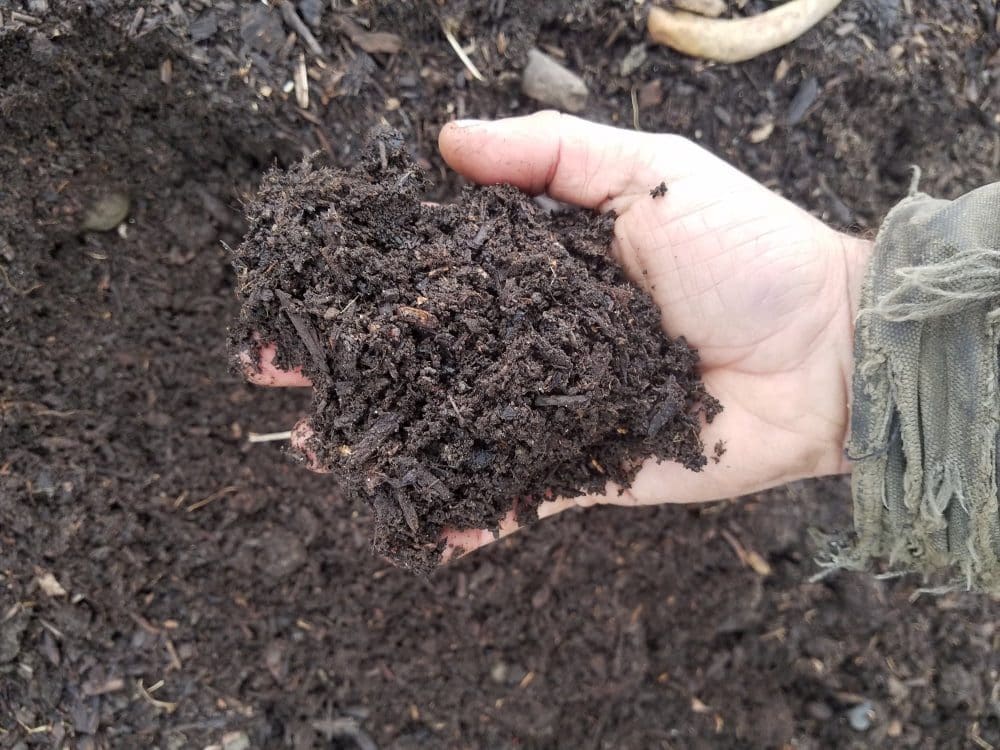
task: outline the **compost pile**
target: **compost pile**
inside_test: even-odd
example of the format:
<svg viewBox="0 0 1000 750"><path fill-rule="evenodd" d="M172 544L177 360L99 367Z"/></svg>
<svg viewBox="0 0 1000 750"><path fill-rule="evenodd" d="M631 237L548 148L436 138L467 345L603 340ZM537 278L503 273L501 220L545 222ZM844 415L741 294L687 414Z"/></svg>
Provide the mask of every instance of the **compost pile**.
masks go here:
<svg viewBox="0 0 1000 750"><path fill-rule="evenodd" d="M659 312L646 294L627 282L609 255L613 216L547 212L511 187L467 188L452 206L421 203L429 181L409 155L398 132L375 132L360 164L346 171L314 166L309 160L286 172L272 171L248 211L249 230L234 257L243 309L233 333L234 357L264 341L277 343L279 365L303 369L315 386L308 452L312 461L335 475L351 497L369 502L374 513L374 549L406 567L428 572L440 560L445 529L494 528L513 507L520 521L530 521L541 499L603 490L609 480L626 488L646 457L675 460L696 471L706 462L698 435L702 413L709 420L721 409L696 375L697 353L682 339L671 340L661 329Z"/></svg>

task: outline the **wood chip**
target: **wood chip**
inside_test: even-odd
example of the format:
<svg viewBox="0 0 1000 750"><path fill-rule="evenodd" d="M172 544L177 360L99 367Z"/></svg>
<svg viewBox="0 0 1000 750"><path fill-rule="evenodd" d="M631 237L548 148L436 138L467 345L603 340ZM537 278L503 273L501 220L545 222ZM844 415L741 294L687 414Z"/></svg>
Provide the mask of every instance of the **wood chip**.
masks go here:
<svg viewBox="0 0 1000 750"><path fill-rule="evenodd" d="M415 307L401 305L397 307L397 314L405 321L425 330L434 330L438 328L440 324L438 318L431 312Z"/></svg>
<svg viewBox="0 0 1000 750"><path fill-rule="evenodd" d="M291 296L282 290L274 290L284 311L289 318L314 361L314 365L329 373L329 366L325 352L320 344L319 339L313 327L307 319L295 312Z"/></svg>
<svg viewBox="0 0 1000 750"><path fill-rule="evenodd" d="M413 504L401 493L396 493L396 499L405 521L407 525L414 534L419 533L420 526L417 512Z"/></svg>
<svg viewBox="0 0 1000 750"><path fill-rule="evenodd" d="M16 21L30 25L41 25L41 19L31 15L16 11L11 11L11 20Z"/></svg>
<svg viewBox="0 0 1000 750"><path fill-rule="evenodd" d="M586 395L544 395L535 397L534 402L535 406L544 407L548 407L553 406L557 407L562 406L570 406L586 404L589 400Z"/></svg>
<svg viewBox="0 0 1000 750"><path fill-rule="evenodd" d="M345 16L338 20L340 31L346 35L353 44L369 54L379 53L388 54L397 54L402 47L402 38L394 33L366 31L350 19Z"/></svg>
<svg viewBox="0 0 1000 750"><path fill-rule="evenodd" d="M748 135L748 139L751 143L758 144L767 140L772 134L775 128L775 124L773 121L769 121L752 130Z"/></svg>
<svg viewBox="0 0 1000 750"><path fill-rule="evenodd" d="M782 58L778 63L775 69L774 80L777 84L784 80L791 68L791 63L786 58Z"/></svg>
<svg viewBox="0 0 1000 750"><path fill-rule="evenodd" d="M170 58L166 58L161 62L160 69L160 81L165 85L169 85L172 80L172 74L173 70L172 61Z"/></svg>
<svg viewBox="0 0 1000 750"><path fill-rule="evenodd" d="M124 689L125 685L124 680L119 677L112 677L98 682L88 681L83 684L82 689L83 694L89 697L98 696L120 691Z"/></svg>
<svg viewBox="0 0 1000 750"><path fill-rule="evenodd" d="M792 101L789 106L787 117L787 125L793 126L801 122L819 97L820 91L820 87L817 78L813 76L804 80L800 85Z"/></svg>
<svg viewBox="0 0 1000 750"><path fill-rule="evenodd" d="M67 592L64 588L51 572L40 572L36 578L36 582L43 592L50 597L59 597L66 596Z"/></svg>
<svg viewBox="0 0 1000 750"><path fill-rule="evenodd" d="M304 110L309 109L309 91L308 74L304 55L300 54L297 61L294 73L294 82L296 101L299 107Z"/></svg>

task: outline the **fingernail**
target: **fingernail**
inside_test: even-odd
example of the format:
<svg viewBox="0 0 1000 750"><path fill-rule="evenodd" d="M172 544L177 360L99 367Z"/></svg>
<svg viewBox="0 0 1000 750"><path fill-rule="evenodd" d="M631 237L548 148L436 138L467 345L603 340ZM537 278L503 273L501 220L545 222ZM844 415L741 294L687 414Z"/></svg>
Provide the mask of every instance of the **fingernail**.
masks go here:
<svg viewBox="0 0 1000 750"><path fill-rule="evenodd" d="M479 119L460 119L452 122L455 127L462 128L467 128L485 124L490 121Z"/></svg>

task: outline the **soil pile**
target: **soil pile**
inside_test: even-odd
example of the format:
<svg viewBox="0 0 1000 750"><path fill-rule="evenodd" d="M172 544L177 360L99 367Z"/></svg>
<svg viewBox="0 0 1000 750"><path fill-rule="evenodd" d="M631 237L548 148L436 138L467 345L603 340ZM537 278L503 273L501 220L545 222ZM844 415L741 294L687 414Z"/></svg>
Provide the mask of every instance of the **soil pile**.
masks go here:
<svg viewBox="0 0 1000 750"><path fill-rule="evenodd" d="M512 187L467 188L456 205L424 205L428 178L413 162L397 132L377 132L358 166L343 172L304 163L288 172L272 171L249 211L250 232L235 254L239 292L246 300L232 339L236 352L254 347L255 336L277 342L279 361L286 367L301 367L315 384L310 449L321 466L332 471L352 497L365 499L373 508L375 549L407 567L426 571L437 565L443 546L442 531L449 528L493 528L512 509L528 520L545 494L570 495L603 490L609 479L627 487L646 456L675 460L696 471L706 463L698 436L702 412L710 420L721 407L706 393L696 372L697 354L682 339L670 340L660 328L660 315L649 297L628 283L608 255L613 217L546 213Z"/></svg>

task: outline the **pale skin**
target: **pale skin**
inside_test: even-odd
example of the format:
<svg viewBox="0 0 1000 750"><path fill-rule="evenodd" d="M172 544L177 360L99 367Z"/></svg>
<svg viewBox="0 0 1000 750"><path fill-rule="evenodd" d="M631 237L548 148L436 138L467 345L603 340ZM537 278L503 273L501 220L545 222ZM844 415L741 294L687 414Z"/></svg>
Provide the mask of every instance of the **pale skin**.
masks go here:
<svg viewBox="0 0 1000 750"><path fill-rule="evenodd" d="M672 335L683 335L700 353L702 374L708 391L722 402L725 411L703 429L702 440L709 450L721 439L727 449L722 459L696 474L676 464L647 460L627 491L610 484L603 494L543 501L540 518L574 507L598 504L637 505L702 502L740 496L797 480L848 472L843 450L848 426L854 316L870 243L835 231L692 142L675 135L638 133L601 126L552 111L492 122L470 121L450 123L441 130L438 148L450 166L471 181L482 184L509 183L531 194L545 193L555 199L589 209L617 213L612 253L632 281L648 291L662 312L663 328ZM310 386L300 372L282 372L273 366L274 347L262 347L259 369L248 365L247 379L263 386ZM458 549L467 552L496 540L495 529L446 531L445 561ZM293 444L302 449L311 431L302 421L293 432ZM500 525L500 537L519 528L512 515ZM669 192L655 199L649 192L663 181Z"/></svg>

